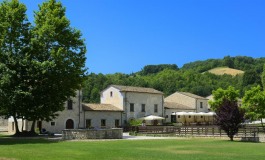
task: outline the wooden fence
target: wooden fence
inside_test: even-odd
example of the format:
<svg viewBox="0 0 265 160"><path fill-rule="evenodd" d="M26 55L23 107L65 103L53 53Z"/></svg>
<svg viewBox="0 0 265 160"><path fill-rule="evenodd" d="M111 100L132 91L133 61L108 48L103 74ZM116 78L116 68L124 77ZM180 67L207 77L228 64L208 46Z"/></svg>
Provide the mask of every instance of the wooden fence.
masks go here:
<svg viewBox="0 0 265 160"><path fill-rule="evenodd" d="M180 136L210 136L214 137L221 136L219 137L226 136L227 136L227 134L217 126L184 126L180 127L170 126L140 126L136 128L135 127L135 131L139 133L148 134L174 134ZM263 128L257 127L241 127L238 132L235 136L236 137L255 137L264 130L261 129Z"/></svg>

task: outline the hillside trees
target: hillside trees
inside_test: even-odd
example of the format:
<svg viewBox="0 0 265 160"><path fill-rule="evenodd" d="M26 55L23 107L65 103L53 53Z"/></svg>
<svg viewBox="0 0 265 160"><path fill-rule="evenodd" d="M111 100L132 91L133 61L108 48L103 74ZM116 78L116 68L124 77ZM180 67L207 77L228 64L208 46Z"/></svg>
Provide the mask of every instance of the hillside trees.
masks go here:
<svg viewBox="0 0 265 160"><path fill-rule="evenodd" d="M86 49L84 41L81 37L81 32L71 27L70 22L65 15L65 9L60 2L56 2L56 0L50 0L39 6L39 11L35 12L34 21L35 26L30 27L25 18L26 7L15 0L10 2L4 1L2 5L16 7L11 9L1 9L2 17L15 17L22 14L22 18L18 18L9 20L1 19L1 24L6 24L7 28L1 27L0 31L6 36L1 38L2 41L1 46L1 70L5 71L6 75L2 76L0 89L1 89L1 100L4 99L4 104L1 108L1 112L10 117L7 110L11 109L12 117L21 118L33 121L31 131L34 132L35 122L38 120L50 121L57 116L56 112L62 110L64 102L71 96L75 96L75 91L80 88L81 84L84 80L85 72L84 66L85 62L85 55ZM5 97L11 97L15 102L9 105L9 100L6 100ZM22 6L18 13L12 14L20 8L17 6ZM2 58L2 55L7 55L6 58ZM18 49L14 49L16 45ZM16 129L18 133L17 124ZM12 33L17 37L14 37Z"/></svg>
<svg viewBox="0 0 265 160"><path fill-rule="evenodd" d="M158 65L148 65L144 66L144 67L139 73L139 74L144 75L152 74L157 73L166 69L177 70L179 69L177 65L175 64L162 64Z"/></svg>
<svg viewBox="0 0 265 160"><path fill-rule="evenodd" d="M261 80L264 92L265 90L265 65L264 63L263 70L261 77Z"/></svg>

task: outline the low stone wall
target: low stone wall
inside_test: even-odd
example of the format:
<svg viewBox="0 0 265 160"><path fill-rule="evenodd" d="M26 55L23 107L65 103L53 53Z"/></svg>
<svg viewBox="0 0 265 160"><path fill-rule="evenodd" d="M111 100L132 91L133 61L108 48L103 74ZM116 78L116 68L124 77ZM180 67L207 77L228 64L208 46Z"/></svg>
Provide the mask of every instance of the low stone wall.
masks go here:
<svg viewBox="0 0 265 160"><path fill-rule="evenodd" d="M241 141L248 142L265 142L265 136L258 136L256 137L243 137L242 136Z"/></svg>
<svg viewBox="0 0 265 160"><path fill-rule="evenodd" d="M96 130L92 129L66 129L62 131L62 139L64 140L81 139L122 139L123 130L120 128L115 128L111 129L100 129Z"/></svg>

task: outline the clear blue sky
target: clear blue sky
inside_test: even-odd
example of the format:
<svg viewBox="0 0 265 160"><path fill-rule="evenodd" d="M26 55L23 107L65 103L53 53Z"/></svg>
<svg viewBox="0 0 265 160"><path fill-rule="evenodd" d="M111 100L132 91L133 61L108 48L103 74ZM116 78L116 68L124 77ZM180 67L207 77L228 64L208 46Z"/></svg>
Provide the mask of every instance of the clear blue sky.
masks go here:
<svg viewBox="0 0 265 160"><path fill-rule="evenodd" d="M265 57L265 0L74 0L61 0L67 10L67 16L70 20L72 26L78 29L82 32L87 44L87 58L86 65L90 72L107 74L117 72L128 73L137 72L146 65L153 64L176 64L180 67L186 63L198 60L205 60L211 58L222 58L227 55L234 56L243 55L241 56ZM38 9L37 5L43 2L43 0L21 0L27 5L29 18L32 22L33 10Z"/></svg>

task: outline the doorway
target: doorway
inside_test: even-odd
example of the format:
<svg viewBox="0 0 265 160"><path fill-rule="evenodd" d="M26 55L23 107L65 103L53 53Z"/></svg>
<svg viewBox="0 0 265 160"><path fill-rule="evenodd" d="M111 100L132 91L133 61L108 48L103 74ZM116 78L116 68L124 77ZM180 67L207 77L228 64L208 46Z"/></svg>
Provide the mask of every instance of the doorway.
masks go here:
<svg viewBox="0 0 265 160"><path fill-rule="evenodd" d="M74 129L74 121L72 119L68 119L66 122L66 129Z"/></svg>

